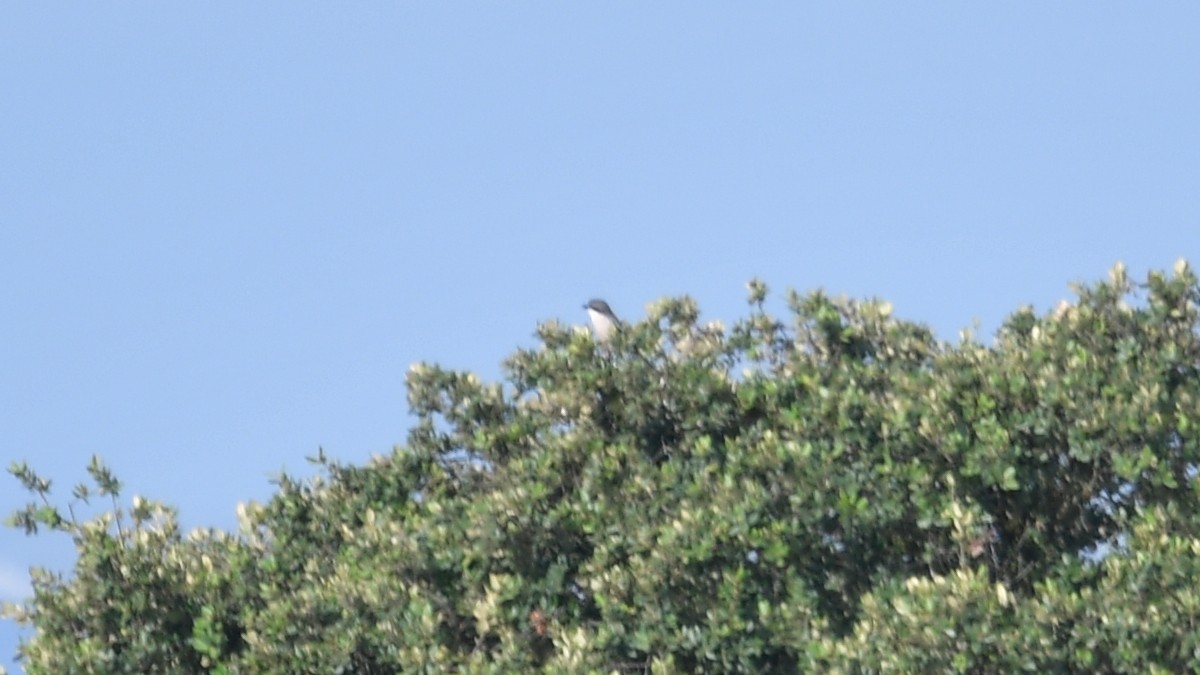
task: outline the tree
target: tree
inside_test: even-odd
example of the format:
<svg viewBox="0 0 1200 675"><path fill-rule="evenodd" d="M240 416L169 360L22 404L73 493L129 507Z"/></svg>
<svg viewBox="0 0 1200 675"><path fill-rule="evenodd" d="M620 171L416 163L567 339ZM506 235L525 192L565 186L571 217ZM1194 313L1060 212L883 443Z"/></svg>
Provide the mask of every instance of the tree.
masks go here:
<svg viewBox="0 0 1200 675"><path fill-rule="evenodd" d="M242 507L240 532L180 532L172 509L137 497L122 510L117 480L96 460L93 492L114 499L112 510L89 520L64 513L49 500L49 483L21 464L11 470L41 501L12 516L17 527L62 531L74 539L79 554L72 577L37 572L32 601L9 612L36 630L21 652L29 672L391 673L396 672L878 672L1183 672L1200 668L1200 487L1195 474L1200 451L1200 284L1183 262L1134 285L1119 265L1106 281L1077 288L1077 301L1042 315L1023 308L1006 319L993 344L940 342L923 325L895 319L888 303L789 293L787 321L766 312L767 287L751 282L748 316L730 327L699 323L697 305L687 298L662 301L599 347L586 332L552 323L539 327L539 346L511 355L501 384L431 365L415 365L408 377L409 401L417 420L404 446L361 467L315 458L323 473L309 482L283 476L271 501Z"/></svg>

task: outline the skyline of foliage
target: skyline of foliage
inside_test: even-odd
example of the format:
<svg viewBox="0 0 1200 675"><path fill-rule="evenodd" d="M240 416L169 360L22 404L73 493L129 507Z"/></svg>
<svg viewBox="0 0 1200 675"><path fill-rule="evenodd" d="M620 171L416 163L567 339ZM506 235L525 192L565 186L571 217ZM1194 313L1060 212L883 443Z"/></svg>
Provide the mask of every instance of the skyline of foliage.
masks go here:
<svg viewBox="0 0 1200 675"><path fill-rule="evenodd" d="M360 467L317 456L322 474L311 481L282 476L270 501L239 507L240 530L181 532L172 507L136 496L123 507L121 484L97 458L89 469L95 486L76 486L74 499L109 498L112 509L85 519L52 499L49 482L21 463L9 470L37 499L10 520L28 532L60 531L74 539L78 556L72 575L36 571L32 601L7 613L35 630L21 651L28 672L390 673L395 672L1181 672L1200 668L1200 510L1196 469L1200 454L1200 286L1192 269L1182 261L1135 284L1119 264L1105 281L1076 287L1077 299L1040 315L1025 307L1011 314L988 346L969 336L955 344L937 340L926 325L894 318L889 303L789 292L786 318L765 311L769 290L758 280L748 284L748 315L730 325L700 322L697 303L686 297L655 302L647 316L598 345L588 333L551 322L538 327L538 347L518 350L505 361L502 383L426 363L409 370L408 401L417 420L403 446Z"/></svg>

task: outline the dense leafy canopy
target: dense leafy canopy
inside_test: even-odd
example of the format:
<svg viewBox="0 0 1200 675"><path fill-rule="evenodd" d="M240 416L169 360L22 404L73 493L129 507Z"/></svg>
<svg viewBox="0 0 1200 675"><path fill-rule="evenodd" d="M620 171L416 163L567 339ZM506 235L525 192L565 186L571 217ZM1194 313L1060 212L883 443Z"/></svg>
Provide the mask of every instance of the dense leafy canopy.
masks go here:
<svg viewBox="0 0 1200 675"><path fill-rule="evenodd" d="M601 345L584 331L551 323L539 327L539 345L508 358L503 385L427 364L412 368L408 399L418 420L404 446L361 467L321 459L322 477L307 482L284 477L270 502L242 507L240 532L180 532L172 509L137 497L122 510L116 478L95 461L91 493L113 498L113 509L91 520L64 513L48 500L49 484L22 464L12 472L43 500L14 515L18 528L62 530L74 539L79 556L72 576L36 571L33 600L9 612L35 628L22 653L28 672L392 673L397 672L867 672L1182 672L1200 669L1200 429L1200 285L1184 263L1135 285L1118 265L1107 282L1077 288L1077 300L1042 316L1024 308L1008 318L992 344L939 342L924 326L895 319L887 303L790 294L786 321L765 312L766 286L751 282L749 315L729 328L700 322L692 300L665 300Z"/></svg>

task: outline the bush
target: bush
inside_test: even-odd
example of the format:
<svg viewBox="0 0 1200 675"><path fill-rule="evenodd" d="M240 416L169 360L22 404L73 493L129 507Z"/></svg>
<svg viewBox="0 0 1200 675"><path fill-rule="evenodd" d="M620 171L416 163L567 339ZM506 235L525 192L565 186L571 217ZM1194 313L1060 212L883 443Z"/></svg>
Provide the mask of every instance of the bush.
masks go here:
<svg viewBox="0 0 1200 675"><path fill-rule="evenodd" d="M1200 553L1197 464L1200 453L1200 344L1197 276L1183 263L1134 285L1118 265L1107 282L1079 287L1077 300L1042 316L1023 308L1008 318L990 347L968 337L955 345L939 342L925 326L893 318L888 304L790 293L786 323L764 311L767 287L751 282L749 315L732 326L701 325L691 299L667 300L599 346L586 332L552 323L539 327L539 346L508 358L502 384L426 364L408 374L409 402L418 420L404 446L361 467L319 458L321 477L303 482L284 476L270 502L242 507L240 532L199 531L182 537L173 510L136 497L126 513L117 499L121 486L98 460L91 467L95 488L77 487L75 498L112 497L112 511L84 521L51 505L48 483L22 464L12 472L41 500L12 517L17 527L63 531L75 540L79 556L71 578L38 571L31 602L8 613L36 630L20 651L29 672L391 673L396 672L820 672L839 673L1182 672L1200 669Z"/></svg>

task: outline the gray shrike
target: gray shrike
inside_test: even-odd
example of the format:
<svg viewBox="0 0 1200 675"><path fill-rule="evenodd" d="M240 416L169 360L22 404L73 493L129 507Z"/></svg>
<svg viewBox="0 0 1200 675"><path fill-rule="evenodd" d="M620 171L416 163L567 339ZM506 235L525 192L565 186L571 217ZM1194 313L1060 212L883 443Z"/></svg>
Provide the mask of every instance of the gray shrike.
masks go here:
<svg viewBox="0 0 1200 675"><path fill-rule="evenodd" d="M597 342L606 342L614 330L620 323L608 304L602 299L593 299L583 306L587 310L595 335Z"/></svg>

